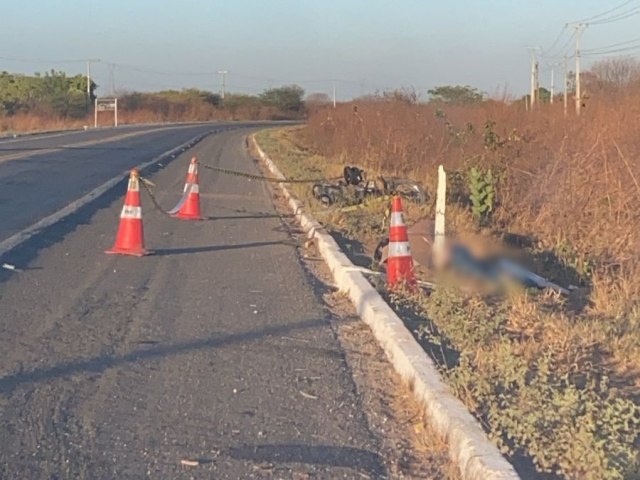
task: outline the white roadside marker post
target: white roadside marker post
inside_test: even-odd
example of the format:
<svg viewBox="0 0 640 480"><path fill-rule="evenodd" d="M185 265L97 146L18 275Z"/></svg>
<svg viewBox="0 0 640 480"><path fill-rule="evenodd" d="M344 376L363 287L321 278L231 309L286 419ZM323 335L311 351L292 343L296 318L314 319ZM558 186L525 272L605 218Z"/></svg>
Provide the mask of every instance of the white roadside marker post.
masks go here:
<svg viewBox="0 0 640 480"><path fill-rule="evenodd" d="M436 269L441 269L444 265L446 260L445 243L445 219L446 197L446 174L443 166L441 164L438 169L438 179L436 203L435 228L434 236L433 259L433 264Z"/></svg>

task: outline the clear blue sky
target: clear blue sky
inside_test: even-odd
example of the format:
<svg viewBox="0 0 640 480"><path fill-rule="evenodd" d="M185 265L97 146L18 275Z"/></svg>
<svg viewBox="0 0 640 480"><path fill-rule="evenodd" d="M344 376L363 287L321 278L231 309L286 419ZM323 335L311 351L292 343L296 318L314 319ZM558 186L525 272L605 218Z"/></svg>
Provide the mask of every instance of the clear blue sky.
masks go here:
<svg viewBox="0 0 640 480"><path fill-rule="evenodd" d="M529 46L550 47L565 23L594 15L621 4L625 0L305 0L34 0L28 1L0 0L0 70L28 73L54 68L73 73L84 72L84 63L62 63L57 60L100 58L102 62L91 67L102 94L109 86L109 61L117 64L114 71L116 88L148 90L194 86L219 91L218 69L229 69L228 90L254 93L284 83L299 83L309 92L331 92L332 79L336 80L339 99L377 90L411 85L424 95L427 89L440 84L470 84L492 94L505 88L517 96L527 91L529 79ZM608 45L640 37L640 14L620 22L590 26L583 36L584 49ZM541 63L541 84L549 84L548 69ZM634 0L618 11L640 6L640 0ZM563 47L570 34L565 32L557 47Z"/></svg>

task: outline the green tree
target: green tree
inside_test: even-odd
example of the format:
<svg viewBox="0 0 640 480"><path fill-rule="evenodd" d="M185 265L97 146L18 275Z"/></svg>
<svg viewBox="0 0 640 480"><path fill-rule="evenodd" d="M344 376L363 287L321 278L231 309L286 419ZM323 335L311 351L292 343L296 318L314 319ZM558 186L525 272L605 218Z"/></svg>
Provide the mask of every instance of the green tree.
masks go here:
<svg viewBox="0 0 640 480"><path fill-rule="evenodd" d="M69 77L63 72L52 70L44 75L37 74L30 76L5 72L0 73L0 114L7 115L13 115L17 113L30 113L54 115L64 117L80 117L86 115L89 103L86 95L87 87L87 81L85 75L77 75ZM96 84L91 81L90 96L91 100L95 99Z"/></svg>
<svg viewBox="0 0 640 480"><path fill-rule="evenodd" d="M274 107L284 112L294 112L298 113L302 111L304 107L304 89L297 85L290 85L281 87L268 89L259 95L260 101L267 106Z"/></svg>
<svg viewBox="0 0 640 480"><path fill-rule="evenodd" d="M537 101L542 104L550 103L551 95L551 91L543 87L539 87L538 92ZM522 96L520 101L525 101L529 106L530 102L530 94Z"/></svg>
<svg viewBox="0 0 640 480"><path fill-rule="evenodd" d="M382 99L395 102L402 103L409 105L413 105L417 104L419 100L419 96L415 89L404 88L388 91L384 91L382 94Z"/></svg>
<svg viewBox="0 0 640 480"><path fill-rule="evenodd" d="M231 115L234 119L239 114L243 112L250 112L250 118L257 118L260 111L261 103L260 99L256 96L243 94L227 94L224 99L223 104L224 107Z"/></svg>
<svg viewBox="0 0 640 480"><path fill-rule="evenodd" d="M468 105L480 103L483 99L483 93L474 87L468 86L456 86L439 86L427 91L430 96L430 102L438 103L442 103L454 105Z"/></svg>
<svg viewBox="0 0 640 480"><path fill-rule="evenodd" d="M543 87L539 87L538 92L538 98L540 103L549 103L551 98L551 91Z"/></svg>

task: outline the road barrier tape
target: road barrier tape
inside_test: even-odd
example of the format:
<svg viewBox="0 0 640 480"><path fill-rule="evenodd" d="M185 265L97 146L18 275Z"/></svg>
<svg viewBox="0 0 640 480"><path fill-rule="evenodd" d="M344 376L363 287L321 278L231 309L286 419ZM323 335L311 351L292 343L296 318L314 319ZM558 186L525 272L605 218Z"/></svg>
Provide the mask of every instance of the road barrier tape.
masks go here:
<svg viewBox="0 0 640 480"><path fill-rule="evenodd" d="M140 183L149 196L151 200L154 207L162 213L172 218L170 211L164 209L159 203L154 193L151 188L151 186L155 186L155 184L147 179L140 176Z"/></svg>
<svg viewBox="0 0 640 480"><path fill-rule="evenodd" d="M228 175L255 180L281 184L288 183L320 183L340 180L343 177L307 179L281 179L255 174L251 174L215 166L198 161L199 165L209 170ZM347 213L368 207L374 204L389 201L391 197L390 195L381 195L383 196L368 199L361 203L317 212L315 213L329 213L336 212ZM140 180L143 187L149 196L151 201L155 208L167 216L171 216L172 211L165 210L159 203L151 187L156 185L149 180L140 176Z"/></svg>
<svg viewBox="0 0 640 480"><path fill-rule="evenodd" d="M210 170L225 174L249 179L269 182L274 183L318 183L339 180L343 177L328 178L304 179L281 179L260 175L241 172L211 165L199 161L199 165Z"/></svg>

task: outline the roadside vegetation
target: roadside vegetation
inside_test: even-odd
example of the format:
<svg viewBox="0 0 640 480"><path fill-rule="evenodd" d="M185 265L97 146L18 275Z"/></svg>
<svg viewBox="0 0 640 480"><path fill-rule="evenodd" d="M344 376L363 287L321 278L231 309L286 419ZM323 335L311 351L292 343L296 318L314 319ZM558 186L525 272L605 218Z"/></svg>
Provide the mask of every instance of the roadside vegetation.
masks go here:
<svg viewBox="0 0 640 480"><path fill-rule="evenodd" d="M598 63L583 77L588 93L581 116L575 116L572 101L565 117L561 96L547 100L534 111L526 111L524 100L488 99L471 87L440 87L432 91L430 101L424 103L411 91L388 92L332 107L320 105L311 110L306 127L264 132L257 139L290 177L337 176L345 164L363 167L371 179L379 175L401 175L420 180L434 193L438 165L443 164L448 173L447 234L482 250L515 252L523 264L560 285L575 287L569 296L518 288L498 294L492 290L461 288L460 282L437 277L437 287L430 293L392 299L426 349L434 356L453 390L476 415L495 442L518 464L530 463L539 473L567 479L640 479L640 235L640 139L640 69L634 60L618 59ZM299 194L338 237L347 237L353 252L371 251L372 243L386 233L382 221L384 206L372 204L359 209L324 209L303 186L297 186ZM433 198L427 206L410 205L406 216L410 223L434 213Z"/></svg>
<svg viewBox="0 0 640 480"><path fill-rule="evenodd" d="M135 92L125 91L117 92L120 124L225 120L271 120L300 118L305 114L304 90L295 84L268 89L257 95L238 94L230 93L223 98L217 93L196 89L170 90L155 92ZM70 128L79 128L85 125L93 126L93 103L96 97L97 86L93 81L88 96L86 77L82 75L68 76L63 72L53 70L44 74L25 75L0 72L0 134ZM113 121L112 113L99 113L99 124L111 125Z"/></svg>

